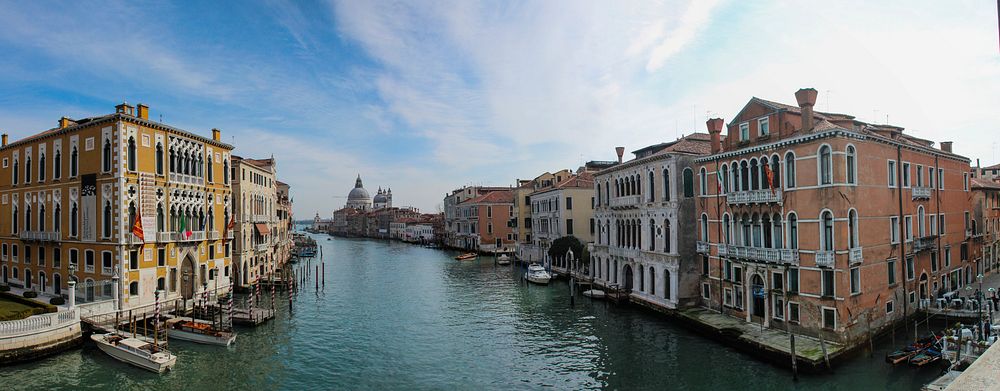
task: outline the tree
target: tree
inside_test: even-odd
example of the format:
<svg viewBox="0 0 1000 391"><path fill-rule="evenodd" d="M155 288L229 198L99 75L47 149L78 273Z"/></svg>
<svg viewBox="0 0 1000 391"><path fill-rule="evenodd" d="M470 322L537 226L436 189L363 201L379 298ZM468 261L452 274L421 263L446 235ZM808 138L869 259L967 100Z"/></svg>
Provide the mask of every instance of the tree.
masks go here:
<svg viewBox="0 0 1000 391"><path fill-rule="evenodd" d="M585 248L582 242L577 238L573 236L564 236L553 241L548 251L548 254L551 259L561 259L565 258L567 251L572 250L576 258L585 261L584 256Z"/></svg>

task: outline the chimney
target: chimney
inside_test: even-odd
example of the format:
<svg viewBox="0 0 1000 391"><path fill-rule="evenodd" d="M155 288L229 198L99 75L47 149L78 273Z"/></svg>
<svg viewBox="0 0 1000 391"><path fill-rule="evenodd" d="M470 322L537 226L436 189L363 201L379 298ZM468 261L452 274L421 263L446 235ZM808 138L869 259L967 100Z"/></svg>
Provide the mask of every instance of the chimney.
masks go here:
<svg viewBox="0 0 1000 391"><path fill-rule="evenodd" d="M816 101L818 92L813 88L804 88L798 90L795 94L797 102L801 110L802 124L802 129L807 131L813 129L813 107Z"/></svg>
<svg viewBox="0 0 1000 391"><path fill-rule="evenodd" d="M722 149L721 142L721 133L724 123L723 119L719 118L710 118L706 123L708 131L711 137L711 153L714 154L720 153Z"/></svg>
<svg viewBox="0 0 1000 391"><path fill-rule="evenodd" d="M213 140L217 141L221 141L221 132L219 129L215 128L213 128L212 131L212 136Z"/></svg>
<svg viewBox="0 0 1000 391"><path fill-rule="evenodd" d="M941 150L945 152L952 153L952 149L953 143L952 141L947 141L945 142L941 142Z"/></svg>
<svg viewBox="0 0 1000 391"><path fill-rule="evenodd" d="M622 163L623 161L623 155L625 148L623 147L617 147L615 148L618 159L618 163Z"/></svg>
<svg viewBox="0 0 1000 391"><path fill-rule="evenodd" d="M0 137L2 137L2 145L0 145L1 146L6 146L8 143L8 134L4 133Z"/></svg>
<svg viewBox="0 0 1000 391"><path fill-rule="evenodd" d="M146 105L140 103L136 105L137 109L138 117L142 119L147 120L149 119L149 107Z"/></svg>
<svg viewBox="0 0 1000 391"><path fill-rule="evenodd" d="M64 116L59 121L59 128L62 129L68 127L70 122L70 119Z"/></svg>

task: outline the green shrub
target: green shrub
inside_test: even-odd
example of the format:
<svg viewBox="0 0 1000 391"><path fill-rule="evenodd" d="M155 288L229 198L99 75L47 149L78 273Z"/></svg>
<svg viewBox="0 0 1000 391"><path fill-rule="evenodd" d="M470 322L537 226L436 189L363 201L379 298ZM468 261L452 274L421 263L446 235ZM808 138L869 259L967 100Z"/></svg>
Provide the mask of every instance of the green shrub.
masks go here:
<svg viewBox="0 0 1000 391"><path fill-rule="evenodd" d="M7 292L11 290L10 286L6 285L0 285L0 292Z"/></svg>
<svg viewBox="0 0 1000 391"><path fill-rule="evenodd" d="M38 295L39 294L35 291L27 291L23 293L23 297L28 298L36 298Z"/></svg>
<svg viewBox="0 0 1000 391"><path fill-rule="evenodd" d="M61 297L54 297L50 299L49 303L53 305L64 305L66 300Z"/></svg>

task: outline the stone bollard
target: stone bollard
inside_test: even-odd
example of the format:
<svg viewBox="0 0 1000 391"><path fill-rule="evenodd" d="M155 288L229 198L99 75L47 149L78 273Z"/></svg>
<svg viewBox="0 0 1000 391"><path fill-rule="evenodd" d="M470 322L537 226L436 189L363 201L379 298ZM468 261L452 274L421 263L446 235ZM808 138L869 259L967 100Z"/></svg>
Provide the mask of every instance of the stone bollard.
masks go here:
<svg viewBox="0 0 1000 391"><path fill-rule="evenodd" d="M75 291L76 281L70 279L68 282L68 308L71 310L75 308Z"/></svg>

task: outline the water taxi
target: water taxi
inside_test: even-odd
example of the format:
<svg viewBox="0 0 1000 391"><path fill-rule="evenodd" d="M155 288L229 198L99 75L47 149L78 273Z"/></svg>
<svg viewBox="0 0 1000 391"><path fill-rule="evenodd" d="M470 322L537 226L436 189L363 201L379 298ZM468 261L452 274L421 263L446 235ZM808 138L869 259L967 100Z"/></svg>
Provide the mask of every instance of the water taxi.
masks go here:
<svg viewBox="0 0 1000 391"><path fill-rule="evenodd" d="M549 283L552 277L543 267L537 264L532 264L528 267L527 276L528 281L536 284L545 285Z"/></svg>
<svg viewBox="0 0 1000 391"><path fill-rule="evenodd" d="M115 359L144 369L159 373L172 369L176 362L176 356L165 349L157 346L153 343L136 338L128 338L116 333L94 334L90 337L103 352Z"/></svg>

